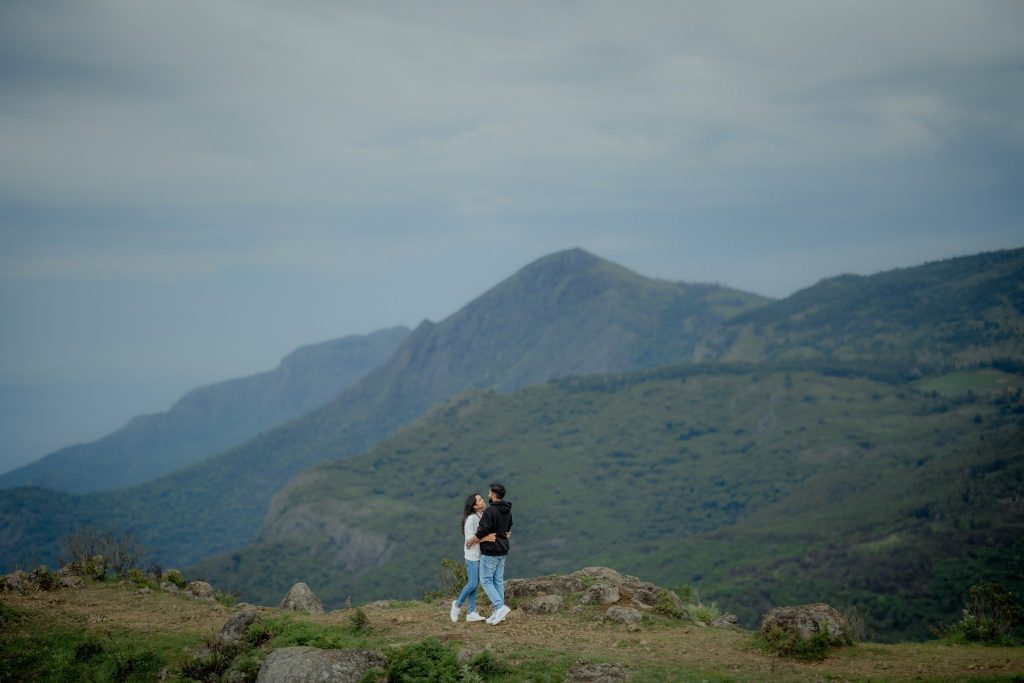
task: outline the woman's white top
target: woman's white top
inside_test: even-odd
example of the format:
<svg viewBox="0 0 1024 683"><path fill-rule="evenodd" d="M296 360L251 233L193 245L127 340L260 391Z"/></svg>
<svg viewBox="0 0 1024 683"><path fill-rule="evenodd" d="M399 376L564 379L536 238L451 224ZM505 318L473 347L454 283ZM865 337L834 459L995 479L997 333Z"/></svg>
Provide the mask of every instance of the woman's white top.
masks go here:
<svg viewBox="0 0 1024 683"><path fill-rule="evenodd" d="M475 536L481 518L480 514L475 512L467 517L464 524L464 544L469 541L471 537ZM480 547L479 542L470 548L464 550L464 556L466 560L479 561L481 556Z"/></svg>

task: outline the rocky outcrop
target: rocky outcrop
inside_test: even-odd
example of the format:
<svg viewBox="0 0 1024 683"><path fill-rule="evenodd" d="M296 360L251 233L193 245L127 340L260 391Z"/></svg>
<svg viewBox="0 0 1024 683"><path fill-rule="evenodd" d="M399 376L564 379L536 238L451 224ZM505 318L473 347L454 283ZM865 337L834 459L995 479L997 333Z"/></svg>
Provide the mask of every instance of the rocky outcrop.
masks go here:
<svg viewBox="0 0 1024 683"><path fill-rule="evenodd" d="M842 616L833 608L823 603L774 608L762 618L761 633L767 637L776 637L780 634L807 640L821 633L828 633L829 644L838 645L846 642L847 636Z"/></svg>
<svg viewBox="0 0 1024 683"><path fill-rule="evenodd" d="M320 600L304 582L299 582L294 585L282 601L281 606L282 609L308 613L309 614L323 614L325 610Z"/></svg>
<svg viewBox="0 0 1024 683"><path fill-rule="evenodd" d="M603 567L588 567L568 575L552 575L523 579L512 579L505 582L505 599L518 601L528 613L536 610L529 607L535 598L555 596L567 597L578 596L579 604L603 607L610 605L648 610L657 606L659 601L668 600L675 609L681 613L685 605L676 593L635 577L622 574L612 569Z"/></svg>
<svg viewBox="0 0 1024 683"><path fill-rule="evenodd" d="M379 653L361 650L327 650L308 647L288 647L272 651L264 661L256 679L257 683L319 683L327 681L334 683L359 683L369 671L375 668L383 669L386 665L386 659Z"/></svg>
<svg viewBox="0 0 1024 683"><path fill-rule="evenodd" d="M723 628L740 628L738 618L736 615L729 613L725 613L713 620L710 625L714 627Z"/></svg>
<svg viewBox="0 0 1024 683"><path fill-rule="evenodd" d="M628 680L628 672L621 664L613 663L605 663L601 664L588 664L578 665L569 670L564 683L615 683Z"/></svg>

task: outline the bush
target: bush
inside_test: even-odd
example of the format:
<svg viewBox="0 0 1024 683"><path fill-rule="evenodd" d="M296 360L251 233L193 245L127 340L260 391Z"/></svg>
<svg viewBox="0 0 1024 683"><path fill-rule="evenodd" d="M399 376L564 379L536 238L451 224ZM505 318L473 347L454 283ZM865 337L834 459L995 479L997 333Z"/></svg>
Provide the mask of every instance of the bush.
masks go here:
<svg viewBox="0 0 1024 683"><path fill-rule="evenodd" d="M225 644L215 637L211 636L206 639L204 645L198 652L183 663L180 670L182 677L199 681L219 680L222 675L230 669L238 656L245 646L240 644Z"/></svg>
<svg viewBox="0 0 1024 683"><path fill-rule="evenodd" d="M699 621L706 624L710 624L721 615L721 611L714 602L706 605L699 602L686 605L686 611L694 621Z"/></svg>
<svg viewBox="0 0 1024 683"><path fill-rule="evenodd" d="M773 628L760 636L769 650L779 655L805 661L817 661L826 658L831 648L828 630L820 632L805 640L796 633L787 632L781 629Z"/></svg>
<svg viewBox="0 0 1024 683"><path fill-rule="evenodd" d="M1010 645L1020 641L1015 636L1024 622L1021 608L1013 594L999 584L988 582L972 586L969 590L970 598L968 604L964 607L960 621L948 627L938 629L938 634L945 639L957 642L973 642L991 645Z"/></svg>
<svg viewBox="0 0 1024 683"><path fill-rule="evenodd" d="M392 651L389 655L386 674L388 682L397 683L457 683L463 680L463 671L458 662L456 654L451 647L432 637L418 643Z"/></svg>
<svg viewBox="0 0 1024 683"><path fill-rule="evenodd" d="M676 619L682 619L686 613L676 606L675 602L671 598L667 590L660 590L658 594L656 602L654 606L654 611L669 617Z"/></svg>
<svg viewBox="0 0 1024 683"><path fill-rule="evenodd" d="M184 576L180 570L176 569L170 569L165 573L163 578L177 586L180 589L184 589L187 584Z"/></svg>
<svg viewBox="0 0 1024 683"><path fill-rule="evenodd" d="M147 581L147 576L145 572L138 568L134 567L127 570L127 578L137 585L144 585Z"/></svg>
<svg viewBox="0 0 1024 683"><path fill-rule="evenodd" d="M424 601L431 601L449 598L455 598L468 581L468 576L465 561L443 558L437 576L438 586L436 590L424 593Z"/></svg>
<svg viewBox="0 0 1024 683"><path fill-rule="evenodd" d="M350 630L354 633L358 634L367 633L372 630L367 616L361 608L357 608L354 613L350 616Z"/></svg>
<svg viewBox="0 0 1024 683"><path fill-rule="evenodd" d="M91 575L94 571L97 578L102 578L101 574L105 574L107 569L112 570L116 575L123 576L131 569L139 566L147 554L143 545L131 532L113 528L90 525L84 525L64 536L61 541L62 553L61 564L72 564L79 567L91 567L92 571L87 570ZM102 568L97 565L96 559L100 555L103 559Z"/></svg>

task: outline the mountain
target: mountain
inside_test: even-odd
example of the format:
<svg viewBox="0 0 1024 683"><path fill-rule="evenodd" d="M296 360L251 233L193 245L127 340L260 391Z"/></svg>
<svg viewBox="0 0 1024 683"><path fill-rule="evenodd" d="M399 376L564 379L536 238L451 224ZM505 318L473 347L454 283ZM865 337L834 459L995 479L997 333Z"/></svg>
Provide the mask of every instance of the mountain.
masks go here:
<svg viewBox="0 0 1024 683"><path fill-rule="evenodd" d="M199 461L249 439L263 431L304 414L329 401L373 369L383 364L410 332L406 327L396 327L368 335L348 337L303 347L284 357L277 369L243 378L230 380L192 390L164 413L138 417L116 432L94 442L61 449L37 461L0 476L0 488L35 486L75 493L110 490L142 483Z"/></svg>
<svg viewBox="0 0 1024 683"><path fill-rule="evenodd" d="M985 253L867 276L846 275L825 280L787 298L731 318L697 350L697 360L747 361L753 362L814 359L822 362L863 363L910 377L933 374L995 361L1024 358L1024 276L1024 248Z"/></svg>
<svg viewBox="0 0 1024 683"><path fill-rule="evenodd" d="M60 532L88 520L136 530L164 563L188 564L208 556L245 545L255 537L273 494L298 472L312 465L359 454L424 414L435 403L469 389L511 389L574 373L620 372L688 360L704 338L730 317L768 302L765 298L717 286L674 283L645 278L577 248L545 257L520 270L442 322L424 322L406 338L389 361L324 406L233 449L143 485L104 494L90 494L51 506L37 490L19 489L0 493L0 556L9 564L53 558Z"/></svg>
<svg viewBox="0 0 1024 683"><path fill-rule="evenodd" d="M1020 500L1024 463L1024 376L987 369L941 377L922 383L887 383L849 373L708 364L665 368L636 374L558 380L507 394L471 391L438 407L429 416L362 455L308 469L277 494L255 545L198 563L192 571L253 601L272 604L296 581L306 581L328 605L418 596L434 582L442 557L461 558L460 502L495 479L507 484L515 522L507 575L534 576L590 565L609 566L666 585L688 583L751 626L771 606L822 601L859 609L876 635L888 639L927 636L927 625L955 621L969 586L993 579L1017 591L1024 588L1024 508Z"/></svg>

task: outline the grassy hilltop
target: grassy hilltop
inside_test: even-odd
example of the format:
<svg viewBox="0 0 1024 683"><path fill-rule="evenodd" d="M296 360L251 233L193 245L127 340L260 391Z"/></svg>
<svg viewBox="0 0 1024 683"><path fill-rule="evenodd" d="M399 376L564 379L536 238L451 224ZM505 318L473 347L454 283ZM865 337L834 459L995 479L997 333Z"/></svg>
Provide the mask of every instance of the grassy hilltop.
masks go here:
<svg viewBox="0 0 1024 683"><path fill-rule="evenodd" d="M832 650L824 659L805 661L776 655L751 631L706 627L651 612L639 626L626 627L601 621L599 606L571 614L534 615L515 610L501 626L450 622L444 602L382 602L357 609L351 608L314 616L261 607L258 621L249 631L252 643L232 663L233 681L253 681L265 655L273 648L300 645L322 648L355 648L383 651L392 662L419 650L454 657L460 652L471 681L561 683L569 670L581 664L621 664L633 683L770 680L775 681L1019 681L1024 679L1024 648L950 644L942 642L893 644L859 643ZM201 655L234 610L216 602L199 601L158 591L139 595L136 585L109 580L101 583L89 581L84 588L0 596L0 681L167 680L183 683L227 669L231 660Z"/></svg>

